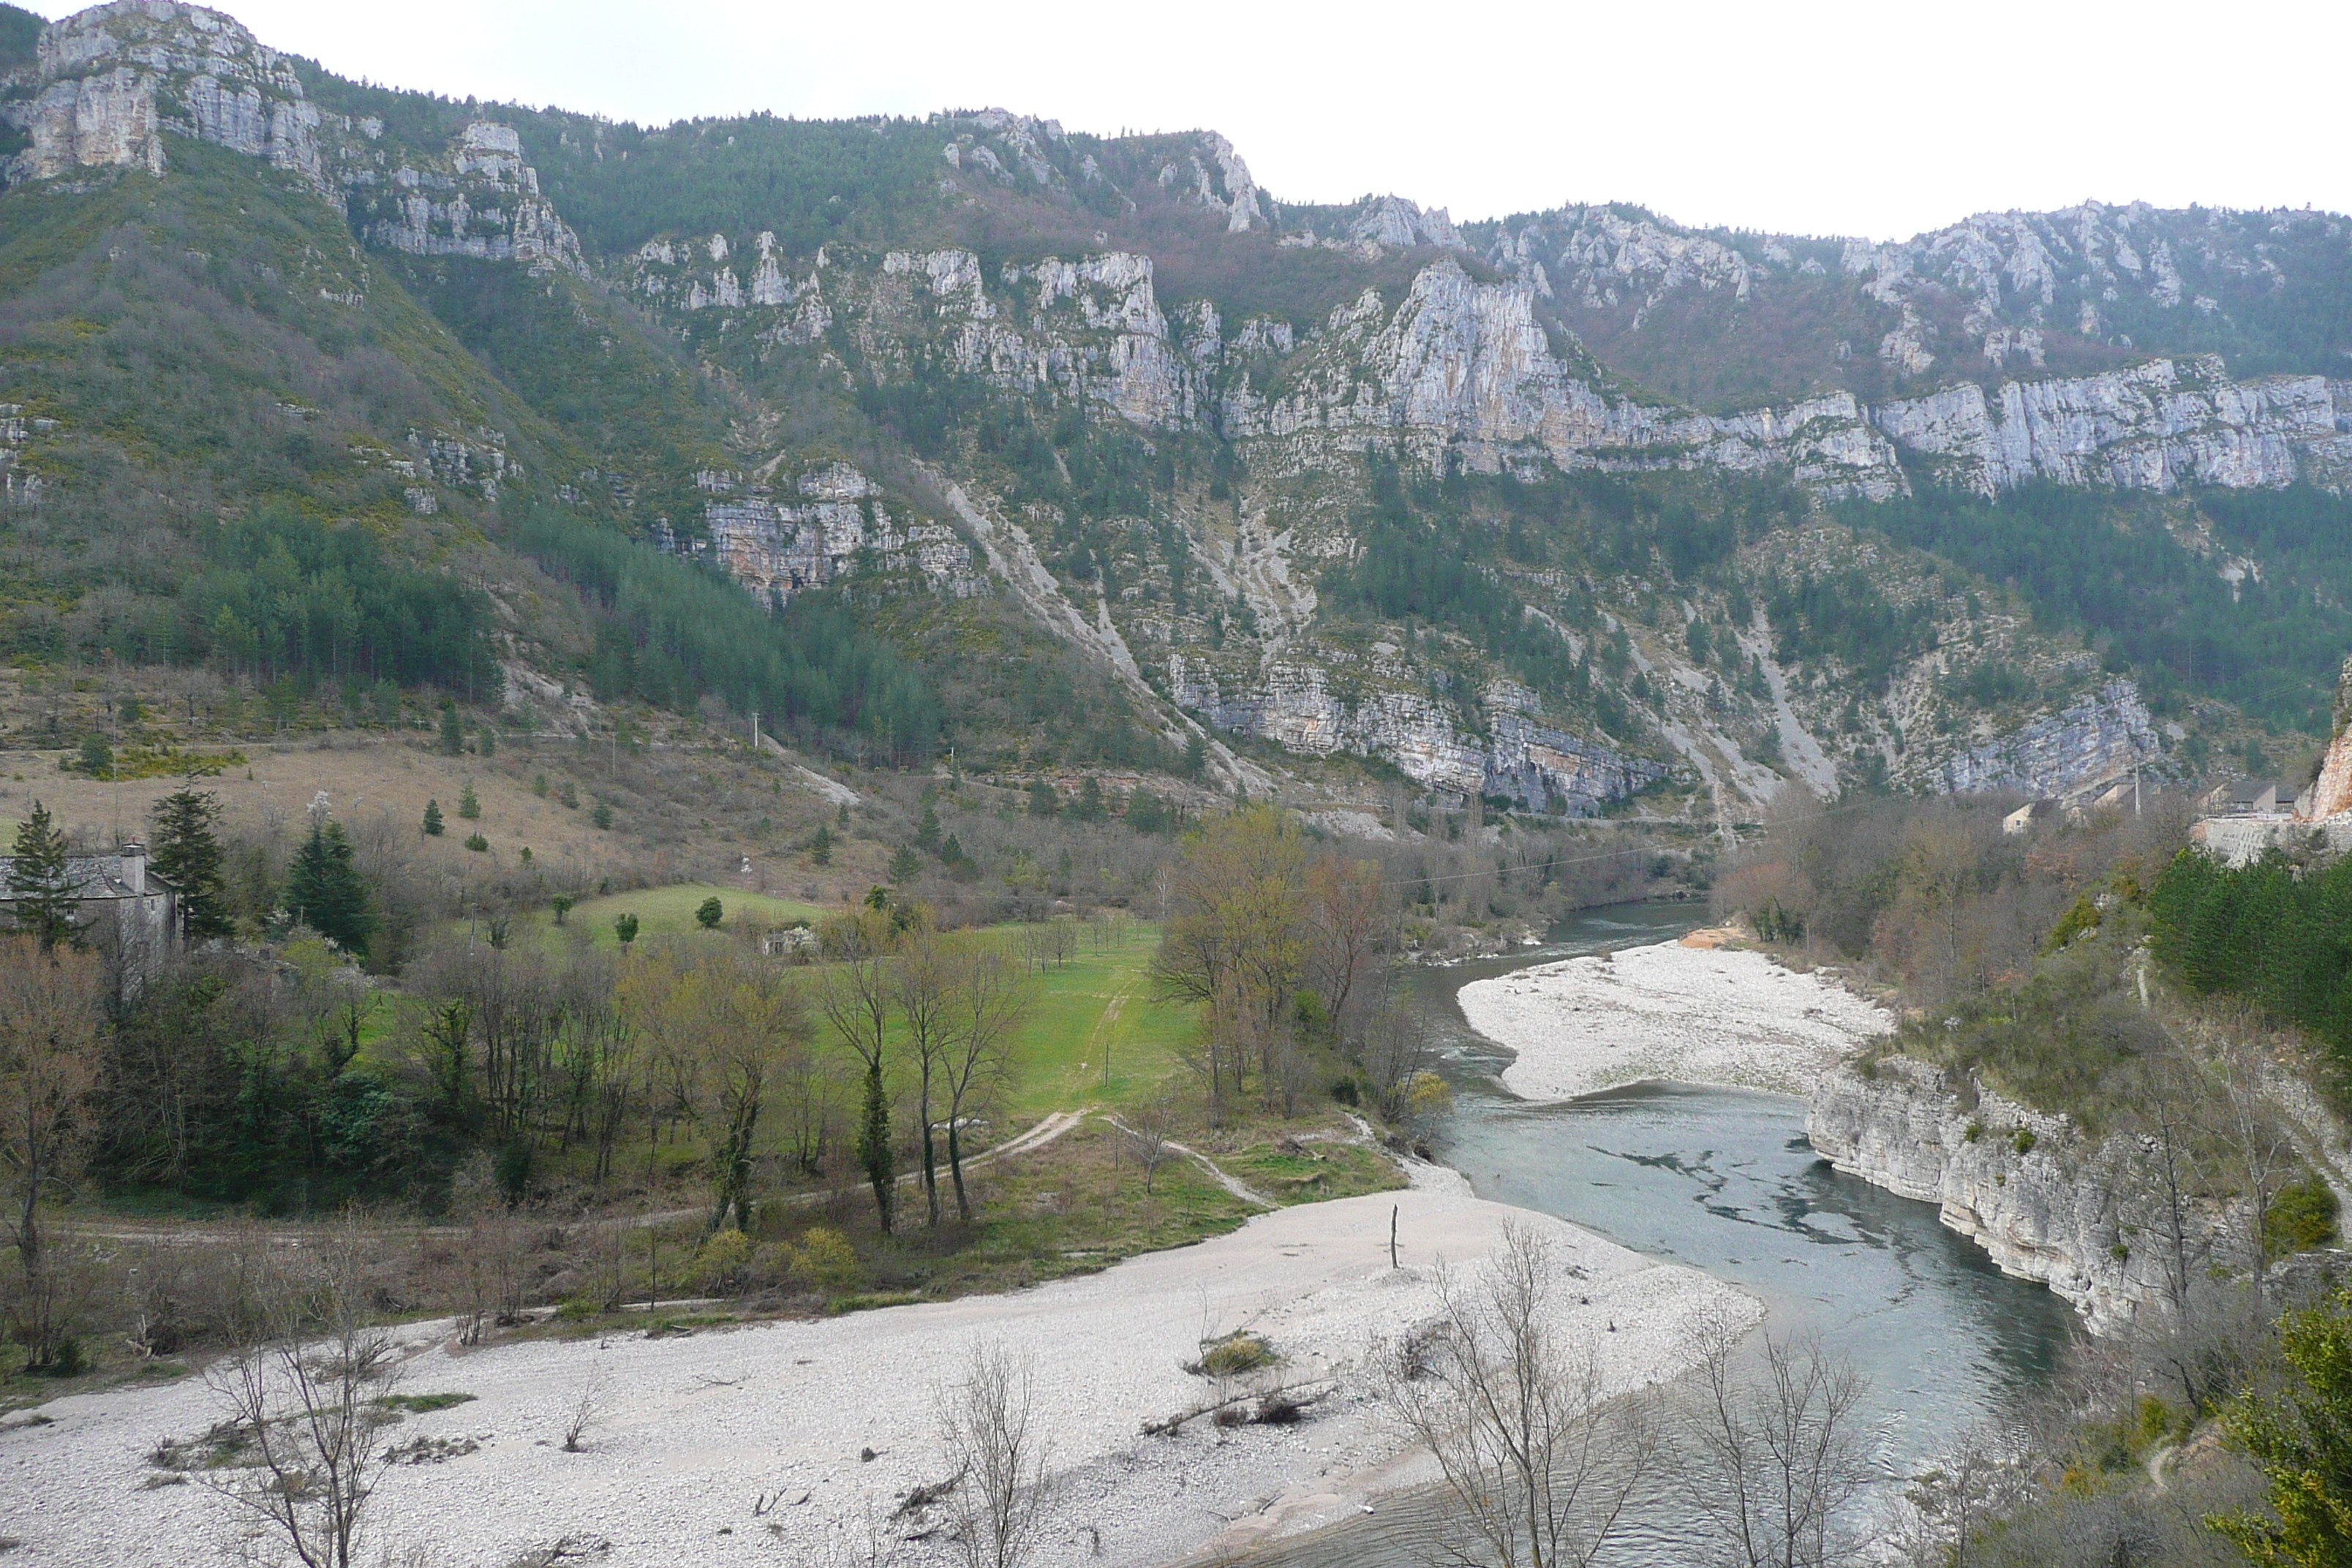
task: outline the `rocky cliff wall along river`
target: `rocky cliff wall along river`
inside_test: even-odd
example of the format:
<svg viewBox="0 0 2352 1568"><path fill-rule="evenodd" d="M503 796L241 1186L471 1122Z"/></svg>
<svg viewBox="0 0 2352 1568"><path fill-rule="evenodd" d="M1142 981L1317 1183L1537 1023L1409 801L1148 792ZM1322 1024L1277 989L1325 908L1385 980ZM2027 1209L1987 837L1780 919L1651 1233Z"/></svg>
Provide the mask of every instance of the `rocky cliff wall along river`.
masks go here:
<svg viewBox="0 0 2352 1568"><path fill-rule="evenodd" d="M2081 1312L2094 1333L2114 1331L2157 1287L2126 1241L2127 1223L2116 1196L2128 1148L2114 1138L2093 1143L2065 1117L2039 1112L1930 1065L1894 1057L1869 1072L1849 1068L1824 1078L1811 1096L1805 1122L1808 1140L1839 1171L1907 1198L1937 1205L1940 1222L1981 1247L2005 1273L2042 1283Z"/></svg>
<svg viewBox="0 0 2352 1568"><path fill-rule="evenodd" d="M1518 955L1416 972L1412 979L1446 1056L1458 1109L1437 1152L1468 1177L1480 1196L1558 1215L1649 1256L1705 1268L1762 1299L1775 1333L1816 1333L1869 1377L1871 1445L1885 1477L1916 1474L1958 1433L2048 1376L2074 1326L2064 1301L2022 1279L2005 1276L1976 1246L1938 1224L1937 1211L1832 1168L1805 1141L1803 1098L1744 1089L1644 1082L1562 1103L1531 1104L1508 1092L1499 1077L1512 1055L1470 1027L1454 998L1465 984L1545 963L1671 941L1700 922L1693 905L1656 904L1592 910L1561 924L1547 944ZM1268 1544L1251 1561L1266 1568L1399 1568L1427 1561L1436 1520L1426 1500L1393 1496L1362 1520ZM1687 1500L1665 1489L1644 1498L1606 1559L1612 1568L1682 1568L1702 1549L1688 1537Z"/></svg>

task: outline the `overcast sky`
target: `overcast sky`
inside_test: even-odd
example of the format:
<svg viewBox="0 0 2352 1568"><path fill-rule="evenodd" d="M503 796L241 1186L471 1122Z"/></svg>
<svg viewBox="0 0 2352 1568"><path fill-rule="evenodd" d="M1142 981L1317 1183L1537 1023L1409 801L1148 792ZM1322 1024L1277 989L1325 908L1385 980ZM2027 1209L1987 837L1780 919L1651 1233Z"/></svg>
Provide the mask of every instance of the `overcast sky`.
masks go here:
<svg viewBox="0 0 2352 1568"><path fill-rule="evenodd" d="M2082 199L2352 208L2342 105L2352 4L2104 3L1721 4L1667 0L1467 5L1105 4L1020 5L904 0L698 0L692 7L650 0L245 0L227 8L268 44L388 85L576 109L643 122L762 110L812 118L1001 105L1097 132L1211 127L1231 137L1262 186L1282 200L1334 201L1393 191L1469 220L1582 201L1633 200L1686 223L1899 238L1982 209L2057 207ZM34 0L50 16L80 7Z"/></svg>

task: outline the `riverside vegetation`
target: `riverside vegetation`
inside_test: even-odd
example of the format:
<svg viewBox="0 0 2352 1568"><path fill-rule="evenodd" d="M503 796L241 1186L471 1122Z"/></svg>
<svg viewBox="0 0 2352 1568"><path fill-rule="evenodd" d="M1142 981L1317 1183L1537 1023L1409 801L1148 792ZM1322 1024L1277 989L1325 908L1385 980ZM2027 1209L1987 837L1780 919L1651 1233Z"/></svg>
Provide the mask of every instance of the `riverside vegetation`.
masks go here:
<svg viewBox="0 0 2352 1568"><path fill-rule="evenodd" d="M2291 1086L2310 1082L2340 1118L2352 1064L2340 1018L2340 861L2298 862L2277 851L2233 870L2186 843L2187 802L2157 794L2140 815L2107 811L2016 836L2000 831L2003 800L1869 803L1831 811L1797 805L1717 889L1717 904L1794 960L1849 962L1909 1007L1901 1027L1864 1060L1908 1057L2068 1123L2098 1148L2129 1151L2103 1167L2121 1219L2115 1256L2138 1259L2145 1298L2119 1332L2082 1342L2046 1393L1953 1447L1948 1461L1916 1479L1916 1557L1924 1563L2336 1562L2347 1476L2335 1447L2349 1387L2336 1351L2352 1316L2336 1268L2337 1195L2323 1170L2329 1136ZM2009 1137L2023 1155L2035 1133L1975 1122L1966 1135Z"/></svg>

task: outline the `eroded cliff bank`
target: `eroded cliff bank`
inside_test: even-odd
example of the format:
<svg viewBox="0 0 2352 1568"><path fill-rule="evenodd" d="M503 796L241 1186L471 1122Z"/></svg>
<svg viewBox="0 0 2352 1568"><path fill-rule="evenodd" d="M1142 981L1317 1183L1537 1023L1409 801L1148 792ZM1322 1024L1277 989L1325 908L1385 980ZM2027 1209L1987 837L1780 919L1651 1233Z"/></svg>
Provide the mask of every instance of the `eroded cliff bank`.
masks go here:
<svg viewBox="0 0 2352 1568"><path fill-rule="evenodd" d="M2112 1333L2128 1322L2139 1304L2160 1290L2158 1261L2132 1246L2137 1230L2118 1194L2130 1190L2124 1177L2135 1149L2119 1136L2092 1141L2067 1117L2035 1111L1958 1075L1905 1058L1888 1058L1869 1068L1848 1067L1822 1078L1811 1097L1806 1127L1811 1144L1839 1170L1909 1198L1938 1204L1942 1222L1981 1246L2004 1272L2042 1282L2077 1308L2093 1333Z"/></svg>

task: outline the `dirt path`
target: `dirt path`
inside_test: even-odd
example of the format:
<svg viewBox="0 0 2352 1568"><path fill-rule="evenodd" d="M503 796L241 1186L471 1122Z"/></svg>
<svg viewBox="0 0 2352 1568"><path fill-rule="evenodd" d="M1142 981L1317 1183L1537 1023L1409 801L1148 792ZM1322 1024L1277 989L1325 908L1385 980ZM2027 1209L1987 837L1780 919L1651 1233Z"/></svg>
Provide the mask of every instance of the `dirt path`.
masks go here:
<svg viewBox="0 0 2352 1568"><path fill-rule="evenodd" d="M1164 1140L1163 1147L1193 1162L1229 1193L1244 1201L1268 1210L1278 1209L1281 1205L1224 1170L1208 1156L1175 1140ZM1132 1136L1135 1131L1115 1115L1104 1113L1101 1119Z"/></svg>

